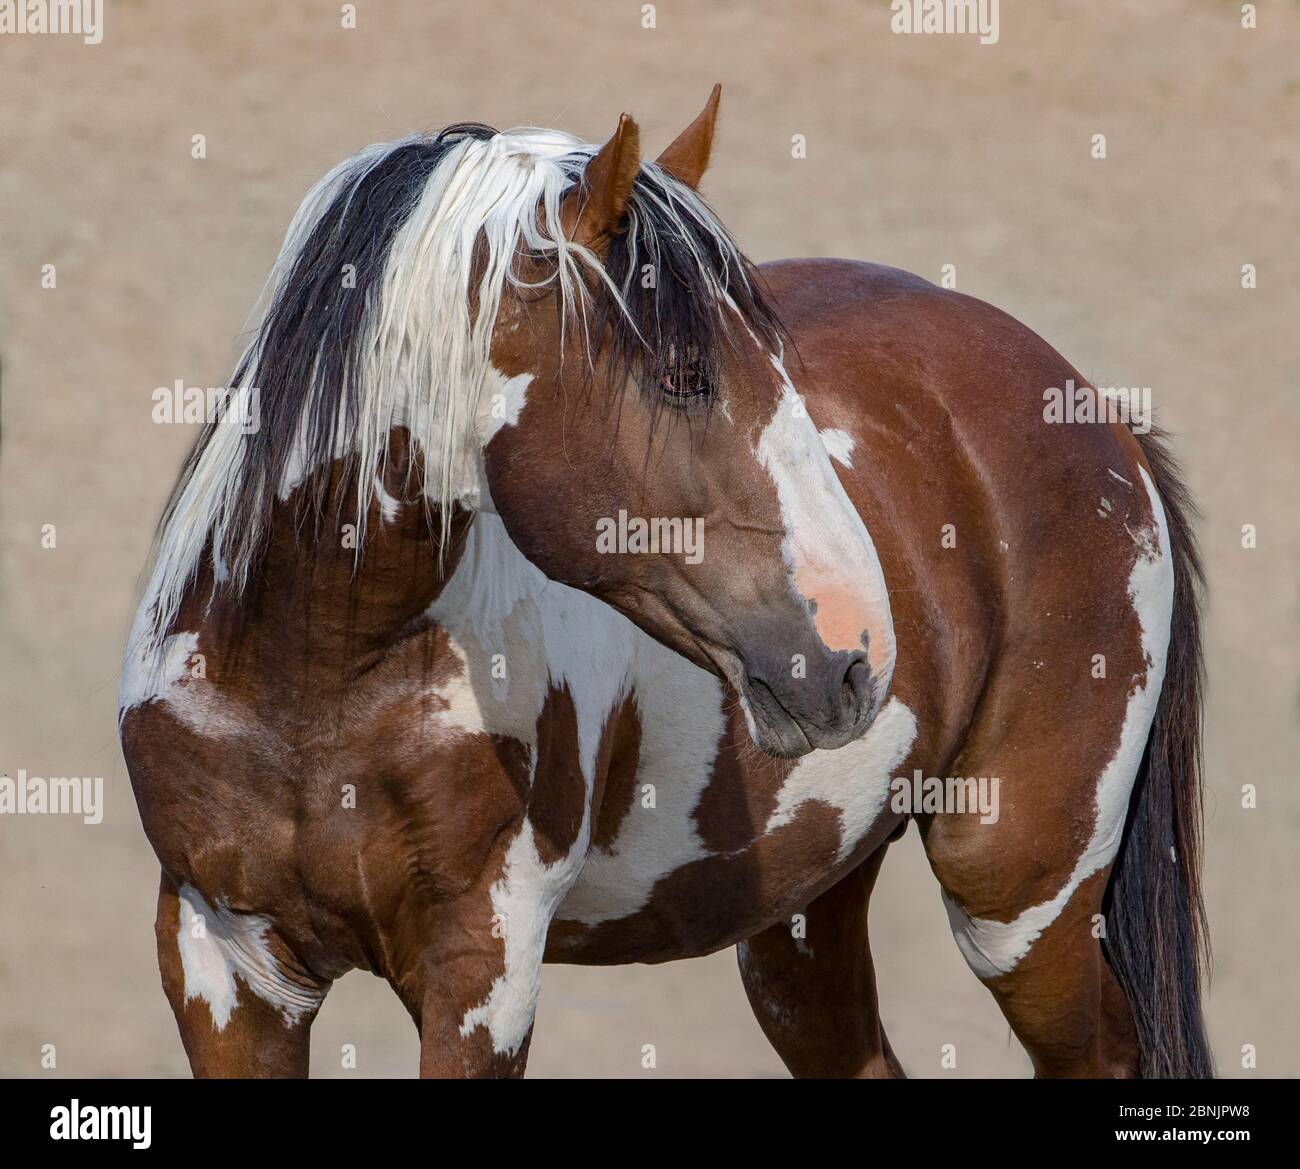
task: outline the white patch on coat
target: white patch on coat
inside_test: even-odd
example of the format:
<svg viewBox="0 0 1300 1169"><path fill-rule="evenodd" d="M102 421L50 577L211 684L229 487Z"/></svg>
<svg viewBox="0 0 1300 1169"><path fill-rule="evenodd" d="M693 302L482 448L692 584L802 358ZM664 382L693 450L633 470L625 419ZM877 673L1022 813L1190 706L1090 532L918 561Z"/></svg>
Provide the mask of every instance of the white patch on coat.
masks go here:
<svg viewBox="0 0 1300 1169"><path fill-rule="evenodd" d="M602 732L609 716L628 693L638 632L628 619L586 593L550 583L540 604L543 637L547 653L548 683L568 689L577 715L579 762L590 793Z"/></svg>
<svg viewBox="0 0 1300 1169"><path fill-rule="evenodd" d="M129 640L119 684L118 698L119 720L131 709L147 702L166 698L172 687L185 673L191 659L197 649L199 634L195 632L177 633L164 639L160 651L154 652L150 641L147 620L143 610L138 614Z"/></svg>
<svg viewBox="0 0 1300 1169"><path fill-rule="evenodd" d="M834 806L839 812L841 837L837 862L847 858L886 808L892 780L910 750L917 733L916 720L910 709L895 696L890 698L865 736L833 751L816 750L800 758L778 792L776 804L764 828L767 834L793 821L800 806L814 800Z"/></svg>
<svg viewBox="0 0 1300 1169"><path fill-rule="evenodd" d="M435 691L445 706L437 716L441 728L458 733L493 733L536 747L536 725L550 686L566 686L573 700L577 719L579 763L588 788L587 813L602 732L612 711L630 693L635 695L642 726L641 760L636 786L655 785L658 806L642 816L628 815L638 830L622 834L609 853L596 849L586 856L591 829L584 823L580 847L587 864L553 874L562 883L582 879L564 903L564 918L592 924L634 912L646 903L657 880L688 857L707 855L691 818L706 783L724 730L721 682L640 631L620 613L589 595L548 580L517 551L498 516L480 513L474 520L457 571L427 613L446 630L463 669ZM512 924L506 921L507 974L496 999L480 1004L481 1011L507 1010L507 985L526 998L530 979L510 972ZM511 845L518 874L531 864L525 844ZM520 876L501 888L501 897L519 898ZM504 663L505 679L493 679L493 660ZM518 1032L502 1023L499 1032L514 1037Z"/></svg>
<svg viewBox="0 0 1300 1169"><path fill-rule="evenodd" d="M532 373L526 372L507 378L492 366L476 423L476 432L481 446L485 447L502 428L516 426L526 402L527 391L534 378Z"/></svg>
<svg viewBox="0 0 1300 1169"><path fill-rule="evenodd" d="M464 1014L459 1032L466 1037L477 1027L487 1027L496 1053L517 1054L531 1028L540 987L540 971L550 919L580 874L589 851L596 762L603 730L611 712L626 696L632 647L637 632L625 618L584 593L551 583L531 602L539 622L539 643L545 647L545 688L564 687L570 694L576 714L579 764L584 783L582 819L577 837L565 856L549 865L539 856L532 824L526 817L508 851L502 876L490 889L494 913L499 917L504 949L504 968L484 1000ZM536 767L536 720L543 710L539 701L527 739L533 746ZM482 515L475 519L476 527L490 518ZM485 704L480 713L493 713Z"/></svg>
<svg viewBox="0 0 1300 1169"><path fill-rule="evenodd" d="M380 476L375 476L374 493L380 508L382 521L390 524L396 520L400 512L401 502L387 491Z"/></svg>
<svg viewBox="0 0 1300 1169"><path fill-rule="evenodd" d="M448 647L452 656L459 661L459 669L447 682L434 688L434 695L443 703L433 716L440 727L456 736L488 733L488 729L483 717L483 708L473 684L465 650L453 639L449 639Z"/></svg>
<svg viewBox="0 0 1300 1169"><path fill-rule="evenodd" d="M489 892L503 942L503 971L483 999L464 1013L459 1030L463 1036L486 1027L496 1053L516 1055L527 1036L536 1006L546 934L554 912L579 875L589 850L596 761L607 718L628 693L635 643L644 636L619 613L585 593L549 581L517 551L498 516L482 512L475 517L457 570L427 613L446 630L462 668L434 692L445 704L436 717L443 728L459 734L488 733L512 738L530 747L536 767L537 723L551 688L567 689L576 714L579 764L585 787L581 824L576 840L565 856L549 865L539 855L532 823L525 817L505 856L503 872Z"/></svg>
<svg viewBox="0 0 1300 1169"><path fill-rule="evenodd" d="M853 437L846 431L836 428L827 428L819 431L819 436L829 455L846 468L852 469L852 455L855 445Z"/></svg>
<svg viewBox="0 0 1300 1169"><path fill-rule="evenodd" d="M196 889L186 884L179 889L179 922L177 938L182 965L185 1003L197 997L207 1003L216 1031L224 1031L237 1004L237 976L252 992L279 1011L287 1025L292 1025L319 1006L322 994L287 979L281 971L265 939L271 927L270 919L261 915L232 913L222 905L214 909Z"/></svg>
<svg viewBox="0 0 1300 1169"><path fill-rule="evenodd" d="M778 354L768 355L783 387L780 403L756 444L757 458L776 484L786 535L784 550L796 594L816 607L812 618L821 640L831 651L862 650L862 634L868 635L867 651L878 700L885 694L893 674L896 649L889 598L884 575L871 536L840 483L816 429Z"/></svg>
<svg viewBox="0 0 1300 1169"><path fill-rule="evenodd" d="M191 666L198 649L199 634L195 631L175 634L165 638L160 651L152 651L142 611L137 618L127 650L119 686L119 722L135 707L154 701L161 702L170 714L195 733L214 739L236 739L247 733L257 722L240 702L193 673Z"/></svg>
<svg viewBox="0 0 1300 1169"><path fill-rule="evenodd" d="M449 685L472 690L471 700L483 707L474 729L508 736L529 744L534 743L536 719L544 702L547 673L540 604L549 582L513 545L498 515L480 512L469 529L459 564L426 615L446 631L463 663L463 676Z"/></svg>
<svg viewBox="0 0 1300 1169"><path fill-rule="evenodd" d="M590 926L631 916L647 908L657 883L684 866L712 855L699 836L694 815L713 774L713 764L725 734L721 686L715 678L668 651L656 674L637 671L634 686L642 728L641 761L636 778L636 798L620 825L618 835L609 847L593 849L579 879L558 912L558 918ZM793 822L801 806L812 799L827 803L839 810L840 836L836 864L849 857L886 808L890 782L915 740L916 722L910 710L895 697L890 699L864 737L834 751L815 750L798 761L778 792L777 805L755 840ZM636 801L647 784L656 791L655 807L647 810Z"/></svg>
<svg viewBox="0 0 1300 1169"><path fill-rule="evenodd" d="M725 729L720 680L637 631L637 649L632 681L641 730L640 758L632 803L619 826L617 837L607 848L593 848L580 877L561 908L559 918L590 926L635 914L647 905L658 881L681 866L710 855L696 829L694 814L708 782ZM654 790L654 807L644 807L640 801L647 788Z"/></svg>
<svg viewBox="0 0 1300 1169"><path fill-rule="evenodd" d="M533 825L525 818L506 855L503 874L489 891L494 913L499 922L504 945L504 968L483 1001L465 1012L458 1031L465 1038L478 1028L487 1028L495 1054L517 1055L532 1026L541 984L541 966L549 922L582 865L590 831L589 804L578 839L565 857L548 866L538 853Z"/></svg>
<svg viewBox="0 0 1300 1169"><path fill-rule="evenodd" d="M1010 922L971 918L944 892L943 899L958 946L974 972L983 979L1012 971L1043 932L1056 920L1083 881L1112 862L1120 844L1132 788L1138 772L1162 686L1172 617L1174 577L1163 505L1145 468L1139 468L1154 517L1154 526L1137 536L1137 553L1128 584L1128 596L1139 621L1146 666L1145 679L1131 692L1115 753L1097 783L1094 829L1090 840L1061 889L1052 899L1027 909Z"/></svg>

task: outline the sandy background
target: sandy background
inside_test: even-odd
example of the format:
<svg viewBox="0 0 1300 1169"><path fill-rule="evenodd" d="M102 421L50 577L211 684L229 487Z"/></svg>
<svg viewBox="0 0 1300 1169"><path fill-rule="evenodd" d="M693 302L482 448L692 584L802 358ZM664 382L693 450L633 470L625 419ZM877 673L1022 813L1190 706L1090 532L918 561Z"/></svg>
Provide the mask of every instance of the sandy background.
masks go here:
<svg viewBox="0 0 1300 1169"><path fill-rule="evenodd" d="M715 79L725 83L721 131L706 191L752 256L835 255L882 260L937 280L942 264L956 264L958 286L1024 319L1097 383L1150 385L1206 514L1201 534L1210 569L1207 882L1217 964L1207 1015L1222 1073L1239 1076L1241 1045L1257 1045L1259 1074L1300 1075L1300 1030L1295 1013L1298 762L1297 382L1300 7L1263 0L1256 32L1241 30L1236 2L1002 2L1000 41L890 35L887 2L660 2L652 31L632 0L358 4L358 29L342 30L338 3L108 1L104 43L0 36L0 359L4 374L0 500L0 770L106 778L106 820L0 817L0 1074L179 1075L188 1069L157 977L151 929L158 871L136 815L114 728L117 664L156 517L193 433L150 423L151 391L162 384L223 385L238 333L302 191L337 160L368 142L463 119L558 125L603 141L623 109L639 117L647 150L655 153L698 111ZM750 1016L730 953L660 968L547 969L530 1075L784 1075ZM961 963L914 833L892 850L872 907L885 1025L912 1075L1025 1075L1029 1064L987 995ZM361 1074L414 1075L417 1039L384 983L355 973L336 986L314 1030L314 1071L342 1075L339 1046L355 1043ZM957 1044L957 1070L940 1071L940 1044ZM641 1072L641 1044L657 1045L658 1071ZM1240 808L1241 784L1258 785L1260 809ZM1089 157L1092 134L1107 135L1108 159ZM1240 287L1244 263L1258 264L1258 289ZM40 548L41 525L57 525L57 549ZM41 1071L41 1045L56 1045L57 1069ZM1243 523L1258 525L1258 548L1241 548ZM791 159L791 135L807 135L807 158ZM191 158L191 135L206 134L207 159ZM57 288L39 287L43 264L56 265Z"/></svg>

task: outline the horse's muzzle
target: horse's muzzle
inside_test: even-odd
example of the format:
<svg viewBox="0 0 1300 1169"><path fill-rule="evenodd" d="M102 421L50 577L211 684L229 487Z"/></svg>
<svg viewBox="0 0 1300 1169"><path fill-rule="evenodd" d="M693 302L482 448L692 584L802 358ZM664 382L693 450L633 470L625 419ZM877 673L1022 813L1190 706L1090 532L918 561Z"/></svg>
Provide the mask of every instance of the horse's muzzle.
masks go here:
<svg viewBox="0 0 1300 1169"><path fill-rule="evenodd" d="M752 737L759 748L776 757L797 758L815 749L836 749L863 736L872 724L883 701L864 652L834 654L819 679L793 677L778 683L753 671L746 674L741 690Z"/></svg>

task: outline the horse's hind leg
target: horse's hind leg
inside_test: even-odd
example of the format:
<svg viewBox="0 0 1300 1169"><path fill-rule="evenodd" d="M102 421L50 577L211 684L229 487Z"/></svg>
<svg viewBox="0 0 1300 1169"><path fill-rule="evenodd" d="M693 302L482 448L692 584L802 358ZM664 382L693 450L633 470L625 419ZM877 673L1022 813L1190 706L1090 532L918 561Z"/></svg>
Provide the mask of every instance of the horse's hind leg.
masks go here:
<svg viewBox="0 0 1300 1169"><path fill-rule="evenodd" d="M305 1077L308 1073L309 1028L328 988L300 967L265 919L212 907L195 889L180 889L163 873L155 928L163 987L171 1004L193 1074L205 1078Z"/></svg>
<svg viewBox="0 0 1300 1169"><path fill-rule="evenodd" d="M1038 928L1036 909L1050 901L1029 905L1015 885L1028 876L1011 855L990 842L982 863L972 852L955 858L946 842L936 842L932 833L926 845L944 887L951 925L969 965L993 995L1041 1077L1130 1077L1138 1074L1139 1058L1135 1032L1127 1001L1104 958L1097 935L1109 868L1103 868L1082 882L1051 920ZM1069 878L1072 864L1052 870L1052 878L1064 885Z"/></svg>
<svg viewBox="0 0 1300 1169"><path fill-rule="evenodd" d="M741 975L749 1001L762 1029L791 1073L798 1077L892 1078L904 1074L887 1040L879 1016L874 970L868 942L867 921L869 898L887 847L883 845L865 862L807 906L801 931L784 921L737 946Z"/></svg>
<svg viewBox="0 0 1300 1169"><path fill-rule="evenodd" d="M1098 778L1105 766L1101 759L1082 762L1080 745L1061 742L1061 731L1020 729L1014 748L969 751L954 765L958 776L999 780L998 819L982 824L979 812L949 812L917 817L928 856L942 887L951 927L968 964L993 995L1041 1077L1137 1076L1140 1056L1128 1003L1101 951L1102 905L1110 869L1109 843L1117 844L1129 788L1099 795ZM1097 823L1102 816L1120 819L1114 828Z"/></svg>

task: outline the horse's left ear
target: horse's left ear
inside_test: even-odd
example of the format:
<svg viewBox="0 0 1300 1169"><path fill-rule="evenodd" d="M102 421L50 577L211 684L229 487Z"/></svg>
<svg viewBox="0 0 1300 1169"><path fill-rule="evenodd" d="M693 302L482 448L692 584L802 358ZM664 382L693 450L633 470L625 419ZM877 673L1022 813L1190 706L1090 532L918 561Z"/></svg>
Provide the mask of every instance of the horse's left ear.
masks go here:
<svg viewBox="0 0 1300 1169"><path fill-rule="evenodd" d="M567 234L576 242L595 250L601 249L610 237L621 232L635 180L640 168L639 128L628 114L622 114L614 135L588 163L582 181L562 212Z"/></svg>
<svg viewBox="0 0 1300 1169"><path fill-rule="evenodd" d="M692 189L696 189L709 163L721 91L721 84L715 84L704 109L696 118L662 153L657 160L657 164Z"/></svg>

